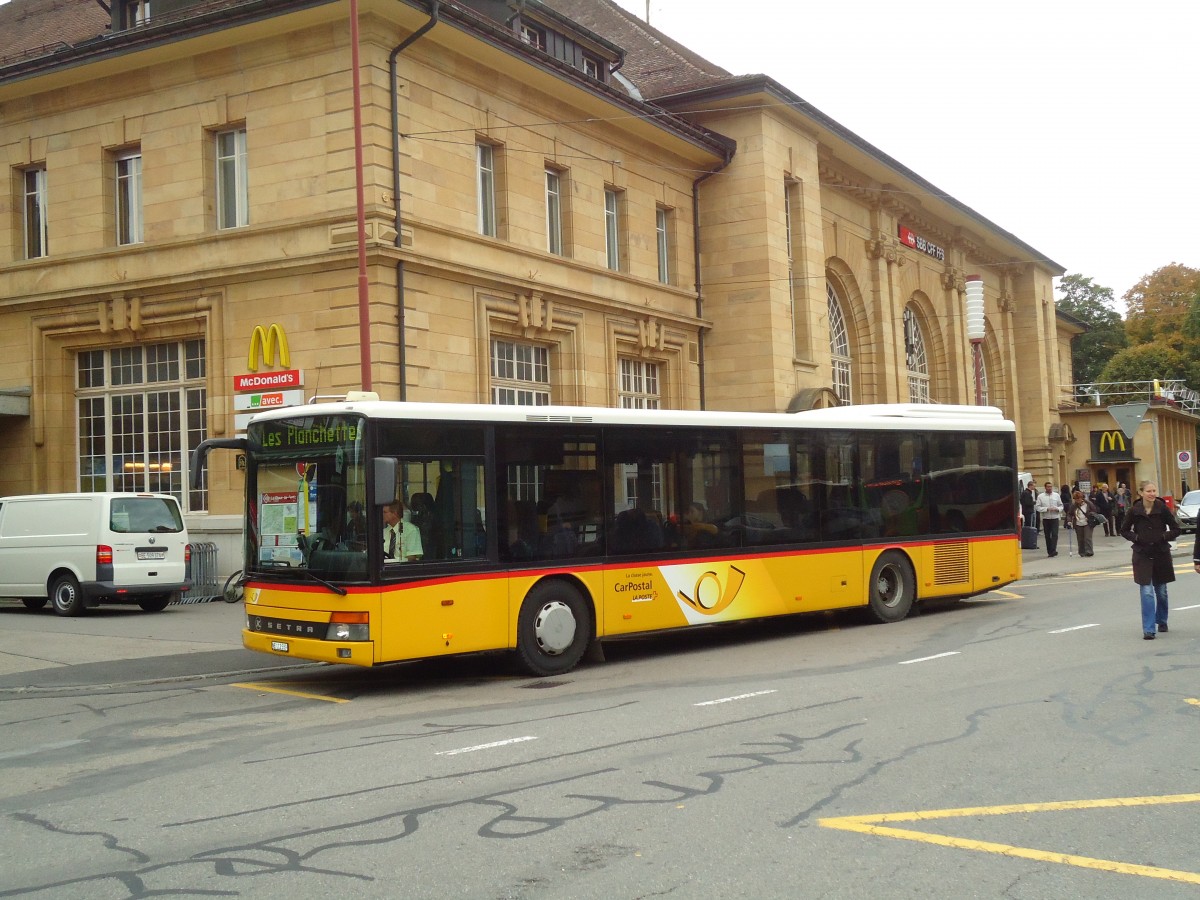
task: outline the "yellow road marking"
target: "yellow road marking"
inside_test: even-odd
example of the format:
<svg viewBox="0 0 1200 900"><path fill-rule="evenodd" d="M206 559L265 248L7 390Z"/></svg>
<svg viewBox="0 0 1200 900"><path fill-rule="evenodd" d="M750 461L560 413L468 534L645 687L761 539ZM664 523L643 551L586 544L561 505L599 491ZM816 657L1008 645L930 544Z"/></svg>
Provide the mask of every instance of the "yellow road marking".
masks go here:
<svg viewBox="0 0 1200 900"><path fill-rule="evenodd" d="M350 702L345 699L286 689L262 683L234 683L230 686L248 689L293 696L309 699L338 703Z"/></svg>
<svg viewBox="0 0 1200 900"><path fill-rule="evenodd" d="M1200 699L1186 698L1185 702L1192 705L1200 706Z"/></svg>
<svg viewBox="0 0 1200 900"><path fill-rule="evenodd" d="M1011 592L997 589L989 592L998 596L1010 599L1025 599L1025 595L1018 594Z"/></svg>
<svg viewBox="0 0 1200 900"><path fill-rule="evenodd" d="M948 847L994 853L1007 856L1076 866L1080 867L1200 885L1200 873L1196 873L1099 859L925 832L883 827L878 823L924 821L938 819L1002 815L1020 813L1192 803L1200 803L1200 794L1183 794L1155 797L1138 797L1023 804L1000 806L904 812L820 819L819 824L823 827L928 843Z"/></svg>

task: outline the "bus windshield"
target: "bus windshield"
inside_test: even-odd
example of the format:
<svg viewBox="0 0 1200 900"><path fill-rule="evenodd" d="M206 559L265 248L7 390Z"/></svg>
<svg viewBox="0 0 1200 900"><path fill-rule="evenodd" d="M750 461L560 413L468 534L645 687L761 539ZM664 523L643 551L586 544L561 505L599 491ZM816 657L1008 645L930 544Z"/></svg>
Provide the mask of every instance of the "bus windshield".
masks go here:
<svg viewBox="0 0 1200 900"><path fill-rule="evenodd" d="M302 569L322 579L365 580L367 576L366 468L363 419L355 415L331 414L294 419L254 422L249 426L248 507L246 531L248 571L260 573L280 569Z"/></svg>

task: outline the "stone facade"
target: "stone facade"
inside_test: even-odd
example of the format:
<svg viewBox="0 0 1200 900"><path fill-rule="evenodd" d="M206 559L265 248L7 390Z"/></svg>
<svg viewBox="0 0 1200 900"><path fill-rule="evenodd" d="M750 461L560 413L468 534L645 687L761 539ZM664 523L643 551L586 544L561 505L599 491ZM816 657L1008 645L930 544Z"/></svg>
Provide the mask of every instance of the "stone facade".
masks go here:
<svg viewBox="0 0 1200 900"><path fill-rule="evenodd" d="M1060 384L1069 384L1069 329L1055 316L1052 281L1063 269L809 106L771 78L732 76L683 51L657 53L696 81L669 80L646 61L670 42L608 2L527 2L523 19L487 18L487 2L434 10L430 3L360 0L363 215L371 387L387 399L490 403L496 383L492 341L545 350L551 402L614 407L630 390L620 373L654 371L653 400L666 407L776 411L816 402L908 402L915 382L934 402L974 402L973 358L964 323L964 279L976 273L984 280L987 331L982 346L988 400L1017 422L1024 469L1043 472L1053 464ZM111 440L121 424L112 399L134 386L151 405L154 386L110 383L128 348L203 347L203 371L158 372L183 398L174 428L183 441L235 433L233 376L247 371L252 329L279 324L308 396L360 388L358 228L350 30L345 3L200 0L190 15L113 34L92 1L54 0L105 37L92 51L0 47L0 148L13 188L0 196L0 233L0 393L19 402L0 406L0 494L79 489L89 453L116 468L117 450L86 448L98 427L80 423L89 401ZM189 525L199 535L240 531L241 477L231 457L214 455L207 494L188 495ZM221 135L244 133L246 223L222 228L219 209ZM141 240L118 244L122 159L138 156ZM27 172L45 171L46 254L26 258ZM588 76L520 39L521 22L562 36L601 76ZM479 146L490 148L496 234L481 234ZM556 179L562 250L551 253L547 173ZM86 360L110 370L103 384L83 384ZM11 0L0 16L35 15L32 0ZM831 301L844 321L844 347L831 340ZM186 446L170 451L173 477L186 477ZM926 373L909 371L918 330ZM396 140L392 128L391 60L395 60ZM905 232L933 246L925 251L903 241Z"/></svg>

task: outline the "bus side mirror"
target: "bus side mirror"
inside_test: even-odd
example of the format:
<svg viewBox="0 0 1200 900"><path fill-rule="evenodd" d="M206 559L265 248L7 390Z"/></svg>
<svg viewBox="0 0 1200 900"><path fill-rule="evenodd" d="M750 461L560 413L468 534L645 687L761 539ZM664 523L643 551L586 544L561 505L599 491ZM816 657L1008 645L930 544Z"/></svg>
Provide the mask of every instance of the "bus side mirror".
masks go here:
<svg viewBox="0 0 1200 900"><path fill-rule="evenodd" d="M374 491L373 500L375 506L381 506L394 501L397 495L398 477L398 466L396 458L386 457L372 459Z"/></svg>

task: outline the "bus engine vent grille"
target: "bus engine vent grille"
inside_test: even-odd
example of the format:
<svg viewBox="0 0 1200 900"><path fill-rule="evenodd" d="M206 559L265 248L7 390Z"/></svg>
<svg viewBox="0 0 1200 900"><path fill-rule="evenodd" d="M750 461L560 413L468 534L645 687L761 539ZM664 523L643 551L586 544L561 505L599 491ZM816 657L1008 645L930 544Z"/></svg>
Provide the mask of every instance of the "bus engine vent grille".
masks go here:
<svg viewBox="0 0 1200 900"><path fill-rule="evenodd" d="M526 414L526 421L531 422L575 423L589 423L593 422L593 417L589 416L559 415L533 414Z"/></svg>
<svg viewBox="0 0 1200 900"><path fill-rule="evenodd" d="M966 542L955 542L934 544L934 583L940 585L966 583L970 583L969 547Z"/></svg>

